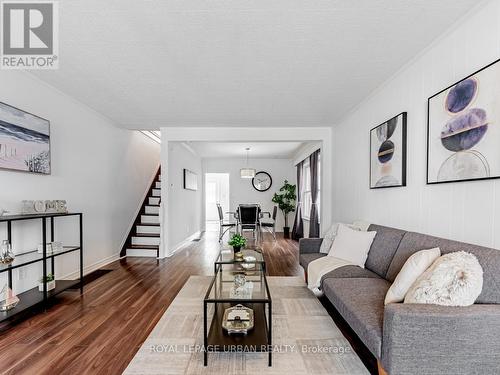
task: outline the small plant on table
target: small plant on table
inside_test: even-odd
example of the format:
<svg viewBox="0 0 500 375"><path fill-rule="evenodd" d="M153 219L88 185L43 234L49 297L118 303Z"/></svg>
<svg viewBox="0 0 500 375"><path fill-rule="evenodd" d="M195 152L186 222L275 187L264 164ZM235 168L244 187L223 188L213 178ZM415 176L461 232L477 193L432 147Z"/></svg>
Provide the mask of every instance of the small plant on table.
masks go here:
<svg viewBox="0 0 500 375"><path fill-rule="evenodd" d="M239 234L234 234L231 238L228 244L233 247L234 252L236 253L240 251L242 247L244 247L246 244L246 238Z"/></svg>
<svg viewBox="0 0 500 375"><path fill-rule="evenodd" d="M55 287L55 276L51 273L50 273L45 276L42 276L39 280L38 290L43 292L44 284L45 282L47 285L46 290L48 291L54 289Z"/></svg>

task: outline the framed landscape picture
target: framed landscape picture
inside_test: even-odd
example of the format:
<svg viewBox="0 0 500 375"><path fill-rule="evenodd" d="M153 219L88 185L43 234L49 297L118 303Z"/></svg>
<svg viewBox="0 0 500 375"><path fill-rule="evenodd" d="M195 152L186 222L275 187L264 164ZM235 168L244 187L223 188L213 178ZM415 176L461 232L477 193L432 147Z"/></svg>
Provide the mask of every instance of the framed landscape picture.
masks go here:
<svg viewBox="0 0 500 375"><path fill-rule="evenodd" d="M463 181L480 180L500 177L500 93L498 86L500 79L500 59L493 63L439 92L428 99L427 152L427 184L431 184Z"/></svg>
<svg viewBox="0 0 500 375"><path fill-rule="evenodd" d="M406 129L407 123L407 112L402 113L377 126L370 131L370 189L406 186L406 141L407 133Z"/></svg>
<svg viewBox="0 0 500 375"><path fill-rule="evenodd" d="M50 125L49 121L6 104L0 102L0 168L5 169L21 171L44 174L50 174L51 169L50 160Z"/></svg>

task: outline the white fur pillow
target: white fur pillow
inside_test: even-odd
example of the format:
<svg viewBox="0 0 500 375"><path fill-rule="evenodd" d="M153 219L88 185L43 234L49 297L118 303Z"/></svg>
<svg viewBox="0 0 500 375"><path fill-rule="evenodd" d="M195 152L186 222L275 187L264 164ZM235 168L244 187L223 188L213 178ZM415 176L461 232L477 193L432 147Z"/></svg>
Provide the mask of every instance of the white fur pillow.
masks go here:
<svg viewBox="0 0 500 375"><path fill-rule="evenodd" d="M368 231L370 224L370 223L363 220L357 220L353 222L350 227L353 229L356 229L362 231Z"/></svg>
<svg viewBox="0 0 500 375"><path fill-rule="evenodd" d="M418 251L409 257L398 274L386 295L384 304L403 302L408 291L418 278L421 275L433 264L436 259L440 257L441 253L439 248L434 248L432 249Z"/></svg>
<svg viewBox="0 0 500 375"><path fill-rule="evenodd" d="M364 268L368 253L376 233L375 231L368 232L355 230L351 229L348 225L339 224L336 237L333 243L330 251L328 255L348 261L363 268Z"/></svg>
<svg viewBox="0 0 500 375"><path fill-rule="evenodd" d="M337 234L338 225L340 225L338 223L334 223L331 227L326 233L323 238L323 240L321 244L319 252L324 254L328 254Z"/></svg>
<svg viewBox="0 0 500 375"><path fill-rule="evenodd" d="M483 270L476 257L468 252L460 251L461 252L450 253L442 256L435 261L428 270L423 273L412 286L405 297L404 303L413 303L432 304L450 306L468 306L473 304L482 291L483 279Z"/></svg>

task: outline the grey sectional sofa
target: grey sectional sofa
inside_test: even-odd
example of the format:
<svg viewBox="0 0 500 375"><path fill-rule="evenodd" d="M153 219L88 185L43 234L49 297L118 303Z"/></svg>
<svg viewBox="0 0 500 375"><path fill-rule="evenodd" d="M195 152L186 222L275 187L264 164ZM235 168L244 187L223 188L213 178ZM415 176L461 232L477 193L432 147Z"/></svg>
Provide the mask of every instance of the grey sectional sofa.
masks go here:
<svg viewBox="0 0 500 375"><path fill-rule="evenodd" d="M330 272L322 278L321 286L325 295L379 362L388 374L500 374L500 250L493 249L372 224L368 230L377 232L369 252L365 267L345 266ZM433 305L409 304L398 303L384 306L386 292L409 256L418 250L440 247L442 254L462 250L475 254L484 270L483 290L475 305L468 307L448 307ZM299 244L300 254L300 263L306 271L310 262L325 255L318 252L323 239L301 239Z"/></svg>

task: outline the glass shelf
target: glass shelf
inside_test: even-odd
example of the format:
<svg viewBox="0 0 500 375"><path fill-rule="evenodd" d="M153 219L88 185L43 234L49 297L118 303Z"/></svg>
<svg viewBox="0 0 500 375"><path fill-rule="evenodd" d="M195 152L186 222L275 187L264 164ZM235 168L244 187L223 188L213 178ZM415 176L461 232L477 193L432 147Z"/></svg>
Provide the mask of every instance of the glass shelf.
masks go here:
<svg viewBox="0 0 500 375"><path fill-rule="evenodd" d="M38 252L37 250L33 250L18 254L15 254L15 258L13 262L9 265L4 264L0 264L0 273L1 273L38 262L44 261L43 254ZM56 251L51 252L46 254L46 259L54 258L55 257L75 251L80 250L80 246L64 246L62 250Z"/></svg>
<svg viewBox="0 0 500 375"><path fill-rule="evenodd" d="M29 309L36 305L43 303L43 292L40 292L37 287L31 289L21 293L17 295L20 301L16 307L10 310L4 312L0 312L0 322L10 318L19 313ZM78 278L77 280L56 280L56 287L52 290L48 291L47 294L48 298L54 297L60 293L65 291L69 289L73 289L79 285L80 282Z"/></svg>
<svg viewBox="0 0 500 375"><path fill-rule="evenodd" d="M268 292L267 283L264 271L257 269L250 271L243 272L234 270L229 268L219 269L214 278L214 280L209 291L206 296L206 300L209 302L228 301L242 302L267 301L270 299ZM252 291L248 297L233 297L231 293L235 286L234 279L235 275L245 275L247 283L251 282L253 286Z"/></svg>

